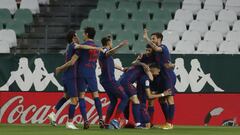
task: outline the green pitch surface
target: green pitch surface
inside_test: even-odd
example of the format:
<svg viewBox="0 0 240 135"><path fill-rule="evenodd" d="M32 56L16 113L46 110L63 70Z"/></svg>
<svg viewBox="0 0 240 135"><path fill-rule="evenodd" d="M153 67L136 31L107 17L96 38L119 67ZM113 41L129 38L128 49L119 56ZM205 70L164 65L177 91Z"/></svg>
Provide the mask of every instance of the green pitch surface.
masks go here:
<svg viewBox="0 0 240 135"><path fill-rule="evenodd" d="M0 135L240 135L240 127L214 127L182 126L175 126L173 130L169 130L167 131L157 128L153 128L148 130L144 129L127 129L113 130L99 129L98 126L91 126L90 129L86 130L81 129L77 130L71 130L67 129L63 126L51 127L53 126L47 125L24 125L0 124Z"/></svg>

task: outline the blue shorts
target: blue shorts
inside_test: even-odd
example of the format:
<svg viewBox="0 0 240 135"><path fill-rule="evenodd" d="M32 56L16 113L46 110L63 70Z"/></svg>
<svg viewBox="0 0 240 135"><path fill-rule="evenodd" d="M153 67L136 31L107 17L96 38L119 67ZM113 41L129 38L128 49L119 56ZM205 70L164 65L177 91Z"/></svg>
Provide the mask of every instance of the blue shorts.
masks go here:
<svg viewBox="0 0 240 135"><path fill-rule="evenodd" d="M174 96L176 91L175 87L176 81L176 76L174 72L167 72L161 75L162 79L161 78L162 82L161 82L163 86L163 91L170 89L172 92L172 96Z"/></svg>
<svg viewBox="0 0 240 135"><path fill-rule="evenodd" d="M96 77L80 77L82 78L78 78L78 86L79 92L85 92L87 88L87 91L91 92L95 92L98 91L97 81Z"/></svg>
<svg viewBox="0 0 240 135"><path fill-rule="evenodd" d="M63 80L63 84L65 92L70 98L73 97L78 97L79 95L77 83L77 80L75 79L71 79L69 80Z"/></svg>
<svg viewBox="0 0 240 135"><path fill-rule="evenodd" d="M132 97L133 95L137 95L137 90L135 86L130 82L122 81L120 81L121 86L123 87L125 92L128 96L128 97Z"/></svg>
<svg viewBox="0 0 240 135"><path fill-rule="evenodd" d="M125 94L126 96L124 89L120 84L119 82L115 81L100 81L101 84L105 90L105 91L108 95L109 97L112 96L118 98L120 98L124 96Z"/></svg>

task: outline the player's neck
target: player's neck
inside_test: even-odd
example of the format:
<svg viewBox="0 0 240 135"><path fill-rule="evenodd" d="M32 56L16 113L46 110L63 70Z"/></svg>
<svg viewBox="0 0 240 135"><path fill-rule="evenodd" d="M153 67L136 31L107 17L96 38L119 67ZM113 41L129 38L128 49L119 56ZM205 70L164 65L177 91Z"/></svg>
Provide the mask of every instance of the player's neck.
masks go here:
<svg viewBox="0 0 240 135"><path fill-rule="evenodd" d="M94 41L94 40L89 38L87 39L85 40L87 41Z"/></svg>

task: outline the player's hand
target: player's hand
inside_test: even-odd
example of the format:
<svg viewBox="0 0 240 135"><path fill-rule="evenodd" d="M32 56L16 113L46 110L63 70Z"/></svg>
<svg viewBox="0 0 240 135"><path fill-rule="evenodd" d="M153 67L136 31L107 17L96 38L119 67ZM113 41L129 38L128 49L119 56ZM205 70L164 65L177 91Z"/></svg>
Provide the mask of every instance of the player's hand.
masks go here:
<svg viewBox="0 0 240 135"><path fill-rule="evenodd" d="M143 36L144 39L148 39L148 30L146 29L144 29Z"/></svg>
<svg viewBox="0 0 240 135"><path fill-rule="evenodd" d="M118 44L120 45L118 46L122 46L121 47L129 44L128 40L124 40Z"/></svg>
<svg viewBox="0 0 240 135"><path fill-rule="evenodd" d="M79 49L81 45L77 44L74 46L74 49Z"/></svg>
<svg viewBox="0 0 240 135"><path fill-rule="evenodd" d="M60 67L57 67L55 70L55 74L58 75L61 71Z"/></svg>
<svg viewBox="0 0 240 135"><path fill-rule="evenodd" d="M104 49L100 47L96 49L99 50L97 51L104 52Z"/></svg>
<svg viewBox="0 0 240 135"><path fill-rule="evenodd" d="M168 96L172 95L172 91L171 90L167 90L163 92L164 96Z"/></svg>
<svg viewBox="0 0 240 135"><path fill-rule="evenodd" d="M144 64L143 65L144 71L146 72L150 72L150 69L148 65Z"/></svg>
<svg viewBox="0 0 240 135"><path fill-rule="evenodd" d="M124 67L122 71L125 72L128 70L128 67Z"/></svg>

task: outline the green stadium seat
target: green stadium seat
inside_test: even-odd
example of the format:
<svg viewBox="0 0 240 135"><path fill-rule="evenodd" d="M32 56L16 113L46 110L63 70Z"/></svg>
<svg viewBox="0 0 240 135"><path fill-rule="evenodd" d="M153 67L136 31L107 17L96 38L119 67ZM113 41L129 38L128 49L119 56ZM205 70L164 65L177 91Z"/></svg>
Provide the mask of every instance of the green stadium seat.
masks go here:
<svg viewBox="0 0 240 135"><path fill-rule="evenodd" d="M10 11L7 9L0 9L0 22L5 24L12 20Z"/></svg>
<svg viewBox="0 0 240 135"><path fill-rule="evenodd" d="M153 11L161 9L159 7L159 3L158 2L150 1L142 1L140 5L140 10L144 10L148 12L152 12Z"/></svg>
<svg viewBox="0 0 240 135"><path fill-rule="evenodd" d="M3 29L3 23L0 22L0 30Z"/></svg>
<svg viewBox="0 0 240 135"><path fill-rule="evenodd" d="M121 48L117 51L117 54L132 54L135 53L131 50L130 50L129 46L130 48L129 44L128 46L125 46ZM115 46L116 45L120 42L115 42Z"/></svg>
<svg viewBox="0 0 240 135"><path fill-rule="evenodd" d="M106 14L105 10L101 10L103 9L99 10L91 10L89 14L88 19L94 20L103 19L107 19L107 12Z"/></svg>
<svg viewBox="0 0 240 135"><path fill-rule="evenodd" d="M133 1L118 1L120 2L118 8L120 10L125 10L130 13L138 10L137 3Z"/></svg>
<svg viewBox="0 0 240 135"><path fill-rule="evenodd" d="M168 10L169 12L176 13L174 12L178 9L180 9L180 3L176 2L163 2L162 5L162 9L164 10Z"/></svg>
<svg viewBox="0 0 240 135"><path fill-rule="evenodd" d="M87 19L86 19L82 21L80 27L80 28L82 31L85 27L90 26L88 27L93 27L97 30L99 30L99 26L98 23L95 22L95 21Z"/></svg>
<svg viewBox="0 0 240 135"><path fill-rule="evenodd" d="M146 26L146 28L151 32L149 33L156 32L161 32L165 30L164 25L164 24L159 21L149 21Z"/></svg>
<svg viewBox="0 0 240 135"><path fill-rule="evenodd" d="M145 42L142 40L138 40L134 42L133 47L133 51L136 53L141 53L145 51L146 47L146 42Z"/></svg>
<svg viewBox="0 0 240 135"><path fill-rule="evenodd" d="M132 45L135 40L135 35L130 31L123 31L116 33L116 41L120 42L124 40L128 40L129 41L129 45Z"/></svg>
<svg viewBox="0 0 240 135"><path fill-rule="evenodd" d="M18 21L11 21L6 24L6 29L11 29L15 31L17 36L21 36L20 35L25 33L25 27L23 23Z"/></svg>
<svg viewBox="0 0 240 135"><path fill-rule="evenodd" d="M150 21L150 14L148 12L144 11L137 11L138 12L134 12L132 15L132 20L133 20L145 23L148 21Z"/></svg>
<svg viewBox="0 0 240 135"><path fill-rule="evenodd" d="M128 13L124 10L114 10L116 11L112 11L110 15L110 19L113 20L117 20L121 22L124 22L128 20Z"/></svg>
<svg viewBox="0 0 240 135"><path fill-rule="evenodd" d="M116 9L116 2L113 0L100 0L98 1L97 10L106 10L104 11L109 12Z"/></svg>
<svg viewBox="0 0 240 135"><path fill-rule="evenodd" d="M132 31L133 33L138 34L138 33L143 31L143 24L141 22L135 21L129 21L124 24L125 25L125 29L124 30L128 31Z"/></svg>
<svg viewBox="0 0 240 135"><path fill-rule="evenodd" d="M115 21L111 20L109 21L105 21L103 24L103 30L111 31L114 35L116 32L123 30L122 29L122 27L120 22L119 21Z"/></svg>
<svg viewBox="0 0 240 135"><path fill-rule="evenodd" d="M31 24L33 22L33 18L32 13L29 9L19 9L15 12L14 19L23 23L24 24Z"/></svg>
<svg viewBox="0 0 240 135"><path fill-rule="evenodd" d="M167 25L169 21L173 19L170 11L166 10L159 10L153 13L153 21L159 21L165 24L166 25Z"/></svg>
<svg viewBox="0 0 240 135"><path fill-rule="evenodd" d="M97 40L101 42L101 40L102 38L107 36L112 34L111 33L111 32L107 30L103 31L97 31L95 36L95 40Z"/></svg>
<svg viewBox="0 0 240 135"><path fill-rule="evenodd" d="M76 33L79 39L81 40L82 39L84 30L82 29L80 29L76 31Z"/></svg>

